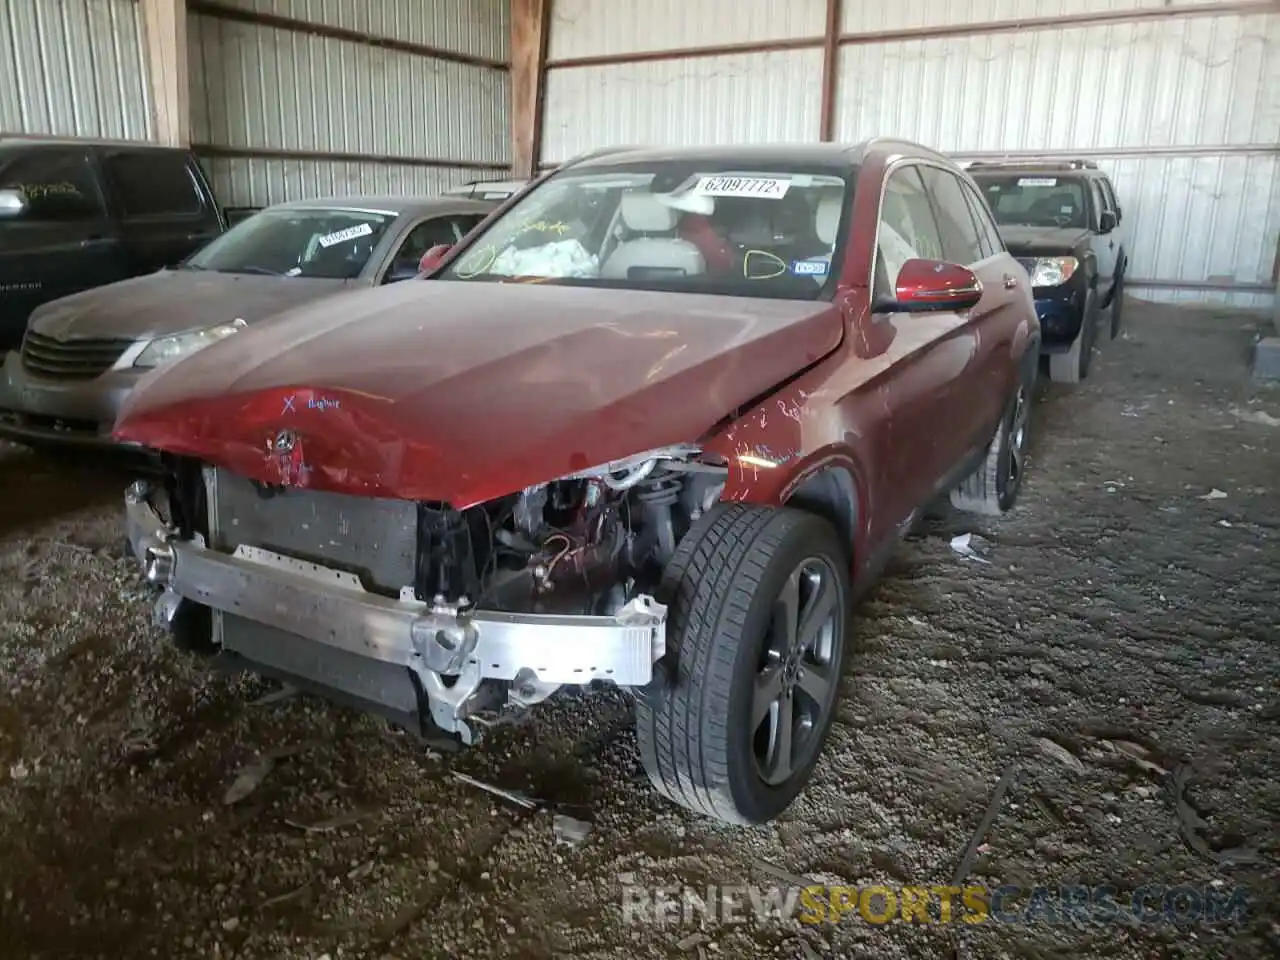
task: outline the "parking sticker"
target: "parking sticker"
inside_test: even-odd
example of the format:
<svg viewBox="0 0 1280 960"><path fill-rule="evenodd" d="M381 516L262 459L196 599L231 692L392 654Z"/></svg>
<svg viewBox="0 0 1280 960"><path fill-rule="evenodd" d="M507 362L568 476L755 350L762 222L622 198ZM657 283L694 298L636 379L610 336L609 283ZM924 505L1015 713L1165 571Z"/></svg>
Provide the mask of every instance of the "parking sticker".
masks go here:
<svg viewBox="0 0 1280 960"><path fill-rule="evenodd" d="M797 260L792 263L791 270L794 275L801 276L824 276L828 273L829 265L825 260Z"/></svg>
<svg viewBox="0 0 1280 960"><path fill-rule="evenodd" d="M768 199L780 199L785 196L791 184L790 179L764 177L714 176L704 176L699 178L691 192L696 195L716 197L760 197Z"/></svg>
<svg viewBox="0 0 1280 960"><path fill-rule="evenodd" d="M1026 177L1018 180L1018 186L1023 187L1052 187L1058 184L1057 178L1048 178Z"/></svg>
<svg viewBox="0 0 1280 960"><path fill-rule="evenodd" d="M317 241L321 247L327 248L342 242L364 236L372 235L373 230L369 224L364 223L319 237Z"/></svg>

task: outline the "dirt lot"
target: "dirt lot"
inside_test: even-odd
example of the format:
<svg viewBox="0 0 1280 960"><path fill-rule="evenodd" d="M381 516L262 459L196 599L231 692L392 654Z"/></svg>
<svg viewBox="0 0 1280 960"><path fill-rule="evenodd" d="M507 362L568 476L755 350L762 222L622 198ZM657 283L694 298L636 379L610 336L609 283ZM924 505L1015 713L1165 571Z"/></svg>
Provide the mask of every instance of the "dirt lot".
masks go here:
<svg viewBox="0 0 1280 960"><path fill-rule="evenodd" d="M70 473L10 447L0 457L0 957L208 958L665 957L1264 957L1280 952L1280 634L1280 424L1280 391L1252 391L1245 378L1251 319L1131 304L1127 338L1104 345L1087 386L1042 390L1030 484L1016 513L1002 521L939 520L904 546L879 589L859 610L840 716L815 783L782 823L733 833L664 806L639 775L626 699L606 695L552 706L462 757L437 757L377 722L300 697L271 701L271 685L214 674L170 649L149 623L148 595L119 553L121 476L101 468ZM1249 888L1250 917L1221 927L1142 923L931 926L771 923L646 926L622 923L620 876L648 884L778 884L780 875L832 883L949 884L989 805L995 814L967 873L969 882L1112 885L1123 895L1147 883ZM532 812L455 777L456 771L548 802ZM592 824L579 845L556 843L555 812ZM968 532L982 561L957 555L951 537ZM1011 769L1008 793L992 804L998 780Z"/></svg>

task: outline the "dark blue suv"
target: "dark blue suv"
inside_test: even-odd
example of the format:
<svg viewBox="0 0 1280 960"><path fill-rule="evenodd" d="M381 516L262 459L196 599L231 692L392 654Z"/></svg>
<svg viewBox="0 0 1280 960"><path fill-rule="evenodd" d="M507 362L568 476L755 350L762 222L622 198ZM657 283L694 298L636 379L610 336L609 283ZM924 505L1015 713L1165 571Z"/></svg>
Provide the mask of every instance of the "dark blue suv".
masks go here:
<svg viewBox="0 0 1280 960"><path fill-rule="evenodd" d="M1091 160L1021 160L973 163L966 169L982 190L1008 249L1028 271L1042 331L1042 352L1049 356L1050 374L1054 381L1077 382L1087 376L1099 325L1106 319L1111 339L1119 334L1125 270L1128 260L1122 227L1123 215L1110 180Z"/></svg>

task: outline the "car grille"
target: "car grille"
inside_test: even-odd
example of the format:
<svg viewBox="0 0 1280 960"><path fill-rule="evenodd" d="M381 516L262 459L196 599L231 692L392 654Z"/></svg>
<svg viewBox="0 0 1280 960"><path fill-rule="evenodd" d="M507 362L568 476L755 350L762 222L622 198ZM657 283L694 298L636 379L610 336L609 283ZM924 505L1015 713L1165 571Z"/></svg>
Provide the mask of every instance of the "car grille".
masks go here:
<svg viewBox="0 0 1280 960"><path fill-rule="evenodd" d="M31 372L48 377L62 379L89 379L99 376L111 368L134 342L128 339L77 339L64 341L29 331L23 341L21 352L23 366Z"/></svg>
<svg viewBox="0 0 1280 960"><path fill-rule="evenodd" d="M1017 258L1017 261L1029 274L1034 273L1036 262L1037 262L1035 258Z"/></svg>

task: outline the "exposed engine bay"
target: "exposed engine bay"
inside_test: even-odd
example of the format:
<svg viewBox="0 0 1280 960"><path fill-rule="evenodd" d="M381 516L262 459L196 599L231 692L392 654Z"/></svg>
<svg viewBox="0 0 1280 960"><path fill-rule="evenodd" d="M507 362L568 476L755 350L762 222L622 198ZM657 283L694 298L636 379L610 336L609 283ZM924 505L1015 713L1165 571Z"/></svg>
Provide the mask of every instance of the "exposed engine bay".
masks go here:
<svg viewBox="0 0 1280 960"><path fill-rule="evenodd" d="M608 465L604 469L527 488L518 494L461 512L419 504L419 548L415 587L419 599L461 608L473 606L496 610L547 613L613 615L638 593L651 592L689 525L716 502L724 485L725 468L696 460L696 448L673 448Z"/></svg>
<svg viewBox="0 0 1280 960"><path fill-rule="evenodd" d="M175 632L189 629L193 618L174 615L195 605L213 616L194 620L206 636L181 643L245 660L245 668L332 695L337 692L429 737L442 730L469 744L480 726L508 718L562 688L606 679L624 685L637 682L637 630L660 629L666 613L651 598L678 544L695 520L719 500L728 469L689 445L652 451L461 510L443 504L367 498L270 485L185 460L170 461L163 509L170 544L187 543L211 564L248 564L265 574L260 597L251 596L254 570L202 573L203 581L184 584L182 551L177 552L177 575L147 576L168 589L157 609ZM387 638L367 637L371 603L402 617L400 633L384 628ZM269 577L315 579L342 596L300 595ZM354 615L325 613L331 603L346 603L348 596L369 597ZM147 547L131 532L135 550L151 571L150 554L164 558L164 548ZM404 657L382 651L371 659L361 647L402 644ZM287 608L288 618L277 622L269 611Z"/></svg>

